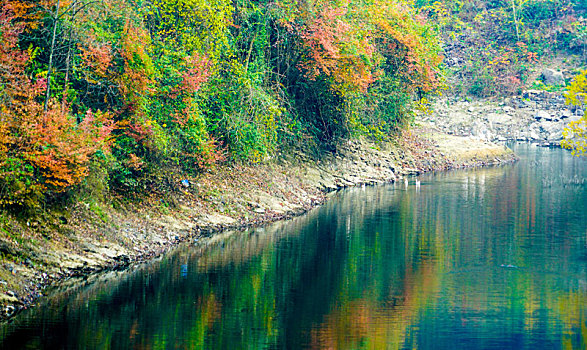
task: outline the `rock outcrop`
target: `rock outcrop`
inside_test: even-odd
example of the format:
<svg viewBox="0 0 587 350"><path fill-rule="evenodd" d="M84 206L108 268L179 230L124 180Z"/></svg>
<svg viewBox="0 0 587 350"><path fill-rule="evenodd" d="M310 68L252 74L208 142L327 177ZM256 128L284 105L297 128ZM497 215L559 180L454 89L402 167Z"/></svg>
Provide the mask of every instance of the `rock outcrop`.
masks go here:
<svg viewBox="0 0 587 350"><path fill-rule="evenodd" d="M463 136L469 136L488 141L506 141L511 140L536 142L545 145L559 146L563 136L563 129L570 121L579 120L583 114L583 109L566 105L564 96L560 93L537 90L527 90L521 96L491 101L457 101L445 99L436 102L433 106L431 114L418 116L417 120L422 123L430 125L449 134Z"/></svg>
<svg viewBox="0 0 587 350"><path fill-rule="evenodd" d="M550 68L546 68L542 70L541 77L545 85L550 86L565 86L565 79L563 73Z"/></svg>

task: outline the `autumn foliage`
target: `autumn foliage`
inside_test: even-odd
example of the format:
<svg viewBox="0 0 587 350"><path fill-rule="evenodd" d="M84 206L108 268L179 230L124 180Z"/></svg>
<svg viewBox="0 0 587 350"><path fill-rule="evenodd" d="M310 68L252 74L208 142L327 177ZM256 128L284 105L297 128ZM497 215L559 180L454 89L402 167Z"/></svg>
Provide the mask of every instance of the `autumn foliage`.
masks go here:
<svg viewBox="0 0 587 350"><path fill-rule="evenodd" d="M367 38L365 32L350 23L346 17L348 9L340 6L327 5L320 7L316 16L309 16L300 36L307 49L307 57L300 65L310 79L314 79L320 75L324 75L332 78L333 88L343 93L347 90L357 90L365 92L374 79L374 61L375 47Z"/></svg>
<svg viewBox="0 0 587 350"><path fill-rule="evenodd" d="M30 56L18 47L18 36L24 28L14 24L14 13L9 5L5 5L0 14L0 31L2 35L2 45L0 53L0 78L3 83L0 104L0 191L0 203L9 205L18 204L34 205L44 194L62 192L81 182L87 175L90 158L99 150L107 153L113 124L107 113L87 111L79 123L71 113L68 104L52 99L46 111L40 101L46 89L47 82L42 78L35 79L26 74L26 63L30 60Z"/></svg>
<svg viewBox="0 0 587 350"><path fill-rule="evenodd" d="M109 177L101 180L112 190L133 192L155 187L161 173L197 173L225 160L259 162L278 150L293 147L334 146L343 138L359 134L382 136L408 119L410 102L440 87L439 66L441 60L436 32L410 2L374 0L363 2L320 0L298 3L283 0L273 3L230 2L225 0L159 0L138 4L124 0L89 1L83 0L40 1L10 0L1 7L0 19L0 205L36 205L77 189L98 165Z"/></svg>

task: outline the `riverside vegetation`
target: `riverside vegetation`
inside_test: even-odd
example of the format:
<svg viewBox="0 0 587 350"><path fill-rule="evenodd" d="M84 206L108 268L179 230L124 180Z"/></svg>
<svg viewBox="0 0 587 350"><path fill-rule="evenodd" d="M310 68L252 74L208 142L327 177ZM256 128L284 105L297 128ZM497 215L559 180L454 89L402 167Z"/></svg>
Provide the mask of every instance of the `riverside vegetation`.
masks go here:
<svg viewBox="0 0 587 350"><path fill-rule="evenodd" d="M554 53L585 55L585 5L579 1L365 1L316 0L305 2L278 1L168 0L139 1L123 0L11 0L4 2L0 11L0 245L4 264L0 268L4 302L25 304L40 293L33 286L110 264L124 264L129 256L150 256L197 230L240 226L290 215L322 202L325 192L353 184L390 181L409 172L491 163L512 159L511 153L499 147L438 136L425 128L408 130L415 110L426 110L432 97L449 88L449 94L485 97L520 93L535 63ZM584 103L585 85L579 77L575 84L575 104ZM585 119L572 126L573 140L580 141ZM247 184L240 198L233 198L239 184ZM164 219L150 218L158 212Z"/></svg>
<svg viewBox="0 0 587 350"><path fill-rule="evenodd" d="M200 1L196 0L136 2L123 0L101 1L53 1L11 1L3 6L0 21L3 42L0 60L2 64L2 128L0 132L0 176L2 205L35 208L82 191L85 185L125 194L158 191L179 173L196 174L226 160L260 162L281 149L291 149L301 144L332 150L340 139L356 134L385 135L406 120L413 92L430 93L439 87L440 44L433 27L410 3L374 0L364 3L321 1L299 4L287 1L257 2Z"/></svg>

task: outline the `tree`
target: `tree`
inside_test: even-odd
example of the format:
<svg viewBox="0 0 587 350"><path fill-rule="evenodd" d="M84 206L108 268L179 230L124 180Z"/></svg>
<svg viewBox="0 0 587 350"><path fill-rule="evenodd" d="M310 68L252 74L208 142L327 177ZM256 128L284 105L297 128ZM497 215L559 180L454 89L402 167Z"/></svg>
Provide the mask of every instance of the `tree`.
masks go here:
<svg viewBox="0 0 587 350"><path fill-rule="evenodd" d="M512 11L513 19L514 24L516 33L516 38L519 43L520 39L520 26L524 24L520 18L520 14L523 10L523 7L530 1L528 0L511 0L510 2Z"/></svg>
<svg viewBox="0 0 587 350"><path fill-rule="evenodd" d="M111 187L119 190L152 188L153 179L183 171L198 172L230 156L233 160L260 161L281 148L304 144L334 147L342 139L359 133L379 137L402 125L415 98L434 91L439 85L440 47L435 29L410 0L314 0L299 2L284 0L272 1L230 0L157 0L136 2L128 0L7 0L0 14L0 204L33 204L73 188L83 181L100 151L112 150L111 156L102 157Z"/></svg>
<svg viewBox="0 0 587 350"><path fill-rule="evenodd" d="M6 4L0 11L0 88L0 205L24 205L32 207L36 206L49 195L63 192L79 183L87 176L90 159L97 151L107 152L109 148L110 136L113 126L108 113L86 111L85 115L79 118L71 113L68 103L51 98L45 102L48 81L43 77L31 77L26 71L33 58L30 52L19 48L19 38L26 26L15 17L12 4Z"/></svg>

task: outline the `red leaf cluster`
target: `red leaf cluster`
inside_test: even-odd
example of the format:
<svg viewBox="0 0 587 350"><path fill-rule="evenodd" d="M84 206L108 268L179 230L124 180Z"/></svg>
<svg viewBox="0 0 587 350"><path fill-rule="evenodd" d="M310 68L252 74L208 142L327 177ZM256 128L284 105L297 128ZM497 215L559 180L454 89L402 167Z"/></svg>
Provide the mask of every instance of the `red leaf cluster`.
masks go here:
<svg viewBox="0 0 587 350"><path fill-rule="evenodd" d="M111 65L113 57L112 49L110 43L106 43L101 45L93 45L88 47L78 46L81 52L80 57L84 65L85 66L91 68L98 77L105 78L108 76L108 70Z"/></svg>
<svg viewBox="0 0 587 350"><path fill-rule="evenodd" d="M192 55L185 58L187 69L182 76L182 82L178 89L175 90L178 92L184 92L190 94L197 92L205 82L207 82L211 74L210 66L211 64L208 58L195 53Z"/></svg>

